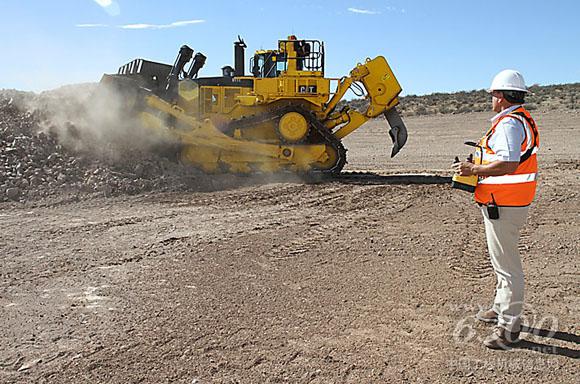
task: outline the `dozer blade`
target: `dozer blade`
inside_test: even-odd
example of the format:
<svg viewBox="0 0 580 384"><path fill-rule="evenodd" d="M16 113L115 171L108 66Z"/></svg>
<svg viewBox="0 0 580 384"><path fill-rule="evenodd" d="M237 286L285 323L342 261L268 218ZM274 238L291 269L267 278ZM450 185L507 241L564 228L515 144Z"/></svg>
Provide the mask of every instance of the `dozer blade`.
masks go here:
<svg viewBox="0 0 580 384"><path fill-rule="evenodd" d="M129 78L117 75L103 75L101 80L97 89L97 96L119 109L131 114L139 110L140 106L138 105L144 96L145 92L134 79Z"/></svg>
<svg viewBox="0 0 580 384"><path fill-rule="evenodd" d="M387 120L391 128L389 131L389 135L390 135L393 142L393 146L391 154L391 158L395 156L405 144L408 136L406 127L398 112L396 108L392 108L384 113L385 117Z"/></svg>

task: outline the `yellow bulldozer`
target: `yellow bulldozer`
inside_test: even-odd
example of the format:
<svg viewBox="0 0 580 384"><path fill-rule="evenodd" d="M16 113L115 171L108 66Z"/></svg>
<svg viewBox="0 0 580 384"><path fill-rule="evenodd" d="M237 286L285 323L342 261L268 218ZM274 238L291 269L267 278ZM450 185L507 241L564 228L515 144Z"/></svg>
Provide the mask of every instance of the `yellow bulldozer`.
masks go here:
<svg viewBox="0 0 580 384"><path fill-rule="evenodd" d="M393 142L391 157L398 153L407 140L407 130L395 108L401 88L385 58L380 56L356 65L349 75L341 78L326 78L324 43L318 40L305 40L291 36L278 42L277 49L256 51L249 61L251 75L245 72L245 43L239 36L234 45L234 67L226 66L222 68L222 77L197 77L207 58L201 53L196 53L186 45L182 46L173 65L137 59L119 68L118 74L103 76L101 83L114 88L127 96L125 100L137 115L140 124L161 134L171 136L180 143L179 155L181 162L190 163L208 173L270 173L287 171L306 174L338 174L346 163L346 150L341 140L369 120L383 114L391 127L389 133ZM368 98L368 108L363 113L347 107L336 108L349 89ZM331 81L337 81L336 91L331 92Z"/></svg>

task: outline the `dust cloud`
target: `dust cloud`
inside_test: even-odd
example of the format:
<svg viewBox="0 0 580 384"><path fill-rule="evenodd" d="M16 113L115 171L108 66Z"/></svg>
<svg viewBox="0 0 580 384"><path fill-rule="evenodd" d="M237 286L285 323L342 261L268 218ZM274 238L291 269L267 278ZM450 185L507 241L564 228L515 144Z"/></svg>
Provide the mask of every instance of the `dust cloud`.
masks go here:
<svg viewBox="0 0 580 384"><path fill-rule="evenodd" d="M39 115L41 122L39 126L43 132L56 137L60 144L72 151L112 163L132 160L137 161L140 155L163 152L169 156L169 149L175 147L176 143L142 126L133 107L135 96L128 91L124 93L115 88L101 84L82 84L65 86L52 91L46 91L26 101L26 109Z"/></svg>
<svg viewBox="0 0 580 384"><path fill-rule="evenodd" d="M14 201L23 203L43 200L50 201L91 198L94 194L107 196L129 195L148 192L205 191L222 190L270 182L261 176L240 176L229 174L208 175L186 162L179 162L180 144L171 139L143 126L135 112L131 95L103 89L95 84L77 84L37 94L12 90L0 90L0 202Z"/></svg>

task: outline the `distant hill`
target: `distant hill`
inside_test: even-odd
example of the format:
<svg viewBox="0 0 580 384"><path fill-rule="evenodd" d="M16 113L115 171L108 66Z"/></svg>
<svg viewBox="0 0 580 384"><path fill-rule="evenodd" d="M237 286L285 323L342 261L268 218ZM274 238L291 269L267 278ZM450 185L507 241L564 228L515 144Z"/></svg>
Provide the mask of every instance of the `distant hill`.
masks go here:
<svg viewBox="0 0 580 384"><path fill-rule="evenodd" d="M421 96L411 95L400 97L400 104L396 107L403 116L408 116L442 114L455 114L473 112L490 111L491 105L491 96L484 90L475 90L452 93L435 93ZM544 86L534 85L530 87L531 94L526 97L526 109L531 110L580 110L580 83L572 83L570 84L550 85ZM20 101L40 100L56 100L60 99L67 100L72 96L85 98L89 97L97 85L96 83L85 83L65 86L38 94L14 90L0 89L0 97L7 98L13 98L18 105ZM361 111L365 111L368 103L365 99L354 99L347 101L341 101L338 105L338 110L347 105L354 109Z"/></svg>
<svg viewBox="0 0 580 384"><path fill-rule="evenodd" d="M452 93L435 93L421 96L409 95L400 98L400 104L397 108L403 116L442 114L453 114L483 111L489 111L491 107L491 96L484 90L475 90ZM535 85L529 88L532 93L526 97L526 109L531 110L580 110L580 83L541 86ZM340 104L339 108L346 105L363 112L369 103L364 99L354 99Z"/></svg>

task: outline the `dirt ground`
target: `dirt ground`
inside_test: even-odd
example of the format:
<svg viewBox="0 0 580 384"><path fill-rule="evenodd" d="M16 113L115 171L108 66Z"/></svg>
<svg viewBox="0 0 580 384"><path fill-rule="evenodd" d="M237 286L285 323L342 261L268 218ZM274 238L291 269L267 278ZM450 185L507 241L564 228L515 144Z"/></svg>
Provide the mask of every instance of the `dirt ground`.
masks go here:
<svg viewBox="0 0 580 384"><path fill-rule="evenodd" d="M491 328L476 323L472 315L492 300L495 278L488 260L480 212L468 194L443 185L390 184L387 180L343 180L315 183L279 181L201 193L157 193L75 200L71 198L0 204L0 382L79 383L259 383L263 382L324 383L418 382L423 383L472 382L576 382L580 372L580 270L580 112L535 112L542 140L539 191L523 234L521 248L527 284L523 341L510 351L489 351L480 343ZM383 120L374 121L344 141L350 154L347 169L405 173L426 172L444 174L454 156L469 153L462 141L480 137L491 113L406 118L410 142L395 159L388 159L390 144Z"/></svg>

